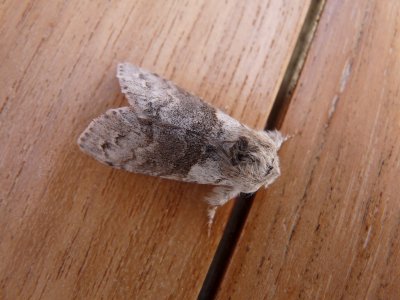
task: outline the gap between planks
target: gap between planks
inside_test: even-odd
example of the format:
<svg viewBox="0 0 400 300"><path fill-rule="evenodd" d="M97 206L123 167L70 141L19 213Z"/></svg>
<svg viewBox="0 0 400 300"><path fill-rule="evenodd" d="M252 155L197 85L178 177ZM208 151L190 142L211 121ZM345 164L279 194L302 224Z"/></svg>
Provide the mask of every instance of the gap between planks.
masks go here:
<svg viewBox="0 0 400 300"><path fill-rule="evenodd" d="M297 83L304 65L322 13L327 0L313 0L310 5L307 14L285 73L266 124L265 130L280 129L284 119ZM237 198L219 244L209 268L198 297L199 300L214 299L217 291L221 283L241 233L256 194L242 194Z"/></svg>

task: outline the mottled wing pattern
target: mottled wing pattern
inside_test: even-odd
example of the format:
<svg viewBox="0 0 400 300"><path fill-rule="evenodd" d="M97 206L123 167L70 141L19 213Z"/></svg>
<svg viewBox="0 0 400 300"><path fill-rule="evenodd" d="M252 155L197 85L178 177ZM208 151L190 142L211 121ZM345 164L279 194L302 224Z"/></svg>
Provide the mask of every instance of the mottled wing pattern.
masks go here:
<svg viewBox="0 0 400 300"><path fill-rule="evenodd" d="M202 137L190 131L167 124L167 125L137 115L134 108L130 107L109 110L104 114L92 121L79 138L78 143L81 149L101 162L117 168L124 169L128 171L169 178L183 180L192 166L200 160L206 151L205 147L206 143Z"/></svg>
<svg viewBox="0 0 400 300"><path fill-rule="evenodd" d="M126 96L130 104L135 108L138 113L157 120L161 122L198 132L202 134L206 134L214 130L215 131L219 125L216 109L203 101L198 97L191 94L180 88L173 83L143 69L127 63L120 63L117 69L117 77L121 86L121 90Z"/></svg>

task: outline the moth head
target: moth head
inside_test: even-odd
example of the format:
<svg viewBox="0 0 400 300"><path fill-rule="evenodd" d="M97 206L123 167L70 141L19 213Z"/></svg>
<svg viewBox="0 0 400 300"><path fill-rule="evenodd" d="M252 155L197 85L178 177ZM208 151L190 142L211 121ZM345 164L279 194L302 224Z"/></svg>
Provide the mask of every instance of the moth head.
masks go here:
<svg viewBox="0 0 400 300"><path fill-rule="evenodd" d="M232 166L236 167L247 183L248 191L243 192L254 192L262 185L266 187L272 183L280 174L279 162L279 158L277 154L280 145L265 132L258 132L254 135L248 136L243 135L239 136L230 149L230 158Z"/></svg>

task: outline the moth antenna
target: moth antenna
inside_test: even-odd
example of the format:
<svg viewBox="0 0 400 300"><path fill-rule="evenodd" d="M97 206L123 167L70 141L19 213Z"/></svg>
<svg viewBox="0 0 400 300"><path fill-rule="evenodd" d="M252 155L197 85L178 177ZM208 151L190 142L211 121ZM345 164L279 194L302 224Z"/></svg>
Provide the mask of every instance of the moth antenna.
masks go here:
<svg viewBox="0 0 400 300"><path fill-rule="evenodd" d="M268 136L273 140L278 150L279 150L282 144L292 136L284 136L280 131L276 130L271 130L273 131L267 131Z"/></svg>

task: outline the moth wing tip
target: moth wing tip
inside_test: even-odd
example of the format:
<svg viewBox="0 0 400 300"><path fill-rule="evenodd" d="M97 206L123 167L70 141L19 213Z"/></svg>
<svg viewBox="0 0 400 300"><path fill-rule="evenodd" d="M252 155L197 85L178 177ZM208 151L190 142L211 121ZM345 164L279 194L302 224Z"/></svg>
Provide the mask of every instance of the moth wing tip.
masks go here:
<svg viewBox="0 0 400 300"><path fill-rule="evenodd" d="M91 129L93 126L93 120L89 125L79 136L77 140L77 144L81 151L86 152L88 152L88 148L90 148L91 135L90 133L92 129Z"/></svg>

